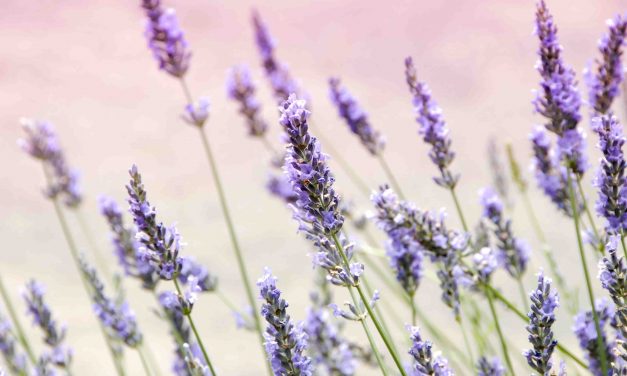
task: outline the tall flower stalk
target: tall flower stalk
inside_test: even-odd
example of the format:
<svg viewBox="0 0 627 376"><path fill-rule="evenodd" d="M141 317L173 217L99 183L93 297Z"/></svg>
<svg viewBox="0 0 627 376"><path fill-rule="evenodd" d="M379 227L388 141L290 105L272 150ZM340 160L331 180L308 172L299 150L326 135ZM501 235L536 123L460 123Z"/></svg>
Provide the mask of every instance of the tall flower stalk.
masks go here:
<svg viewBox="0 0 627 376"><path fill-rule="evenodd" d="M229 236L236 259L242 282L244 285L249 305L253 308L253 314L254 322L261 346L263 347L263 337L260 319L256 308L256 303L252 289L251 283L229 208L227 202L226 196L209 141L204 131L204 127L209 115L209 101L204 97L195 102L185 81L185 74L188 68L191 54L183 32L179 25L173 9L164 10L159 0L143 0L142 5L147 15L146 34L148 45L159 64L160 68L179 80L187 103L183 118L198 129L200 138L208 161Z"/></svg>

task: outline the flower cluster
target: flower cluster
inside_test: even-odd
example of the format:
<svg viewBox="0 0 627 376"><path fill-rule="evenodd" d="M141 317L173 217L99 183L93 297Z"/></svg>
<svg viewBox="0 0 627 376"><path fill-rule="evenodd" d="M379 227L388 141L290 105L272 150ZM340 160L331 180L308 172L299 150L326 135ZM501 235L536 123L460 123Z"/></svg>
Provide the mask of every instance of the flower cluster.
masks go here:
<svg viewBox="0 0 627 376"><path fill-rule="evenodd" d="M44 301L44 287L32 279L26 286L23 296L28 308L28 312L32 316L34 324L38 326L44 333L44 341L46 345L50 347L50 352L43 355L42 357L47 363L51 363L60 368L69 368L72 357L72 349L65 345L65 341L66 330L65 325L59 326L52 316L52 312L48 306Z"/></svg>
<svg viewBox="0 0 627 376"><path fill-rule="evenodd" d="M136 166L134 164L129 171L131 178L130 183L126 186L129 197L130 212L138 231L137 236L142 245L140 248L141 257L153 265L162 279L170 280L176 277L181 269L182 261L178 254L181 246L181 238L177 230L174 226L168 228L162 223L157 223L155 208L151 206L147 199L147 195L142 182L142 178Z"/></svg>
<svg viewBox="0 0 627 376"><path fill-rule="evenodd" d="M497 269L499 262L499 258L496 253L492 248L488 247L483 247L477 252L472 255L472 260L476 277L480 283L488 283L493 272ZM466 273L458 276L458 279L466 276ZM458 272L463 272L463 270L457 269ZM468 285L472 286L472 282Z"/></svg>
<svg viewBox="0 0 627 376"><path fill-rule="evenodd" d="M145 35L148 45L159 65L160 69L164 70L171 75L178 78L182 78L188 70L191 54L183 32L179 25L175 10L171 8L163 9L160 0L142 0L142 5L147 17L145 31Z"/></svg>
<svg viewBox="0 0 627 376"><path fill-rule="evenodd" d="M295 326L287 312L288 303L281 296L281 292L276 286L276 278L271 274L270 270L266 269L263 276L258 280L257 285L260 291L260 297L264 302L261 308L261 314L268 323L264 336L267 355L275 375L311 376L313 372L311 360L305 353L307 346L307 335L300 324Z"/></svg>
<svg viewBox="0 0 627 376"><path fill-rule="evenodd" d="M615 305L615 317L616 325L620 331L621 337L627 340L627 269L624 258L617 255L617 250L619 239L619 235L612 235L606 246L608 256L604 257L599 263L599 279L603 288L607 290L611 298Z"/></svg>
<svg viewBox="0 0 627 376"><path fill-rule="evenodd" d="M245 118L248 129L249 135L254 136L264 136L267 130L267 125L260 115L260 104L255 95L255 87L248 67L243 65L231 67L228 73L226 87L228 97L239 103L239 111Z"/></svg>
<svg viewBox="0 0 627 376"><path fill-rule="evenodd" d="M309 351L312 355L313 364L319 367L324 367L327 371L329 375L338 375L347 376L354 375L356 370L356 359L349 342L340 335L338 327L332 320L328 312L321 308L310 308L306 317L304 329L308 337Z"/></svg>
<svg viewBox="0 0 627 376"><path fill-rule="evenodd" d="M498 357L495 357L491 359L481 356L477 364L477 376L505 376L505 369Z"/></svg>
<svg viewBox="0 0 627 376"><path fill-rule="evenodd" d="M524 274L530 255L530 251L528 245L523 241L514 236L511 227L511 221L504 218L503 209L503 204L494 190L490 188L485 188L480 194L483 211L483 217L487 219L494 227L494 233L497 243L498 254L500 263L509 273L513 278L519 278Z"/></svg>
<svg viewBox="0 0 627 376"><path fill-rule="evenodd" d="M406 80L413 98L413 103L417 117L416 119L420 126L419 133L423 138L426 143L430 144L432 148L429 154L431 160L439 169L441 176L433 179L438 185L452 189L457 183L459 179L459 175L451 172L449 168L456 154L451 150L451 140L449 136L449 131L443 118L441 109L432 97L431 92L426 84L417 80L416 71L411 56L405 59L405 72Z"/></svg>
<svg viewBox="0 0 627 376"><path fill-rule="evenodd" d="M377 155L383 152L385 145L385 141L379 132L373 129L369 121L366 113L356 100L345 87L341 86L339 78L332 78L329 80L330 92L330 97L337 109L339 114L344 120L352 132L359 137L362 143L372 155Z"/></svg>
<svg viewBox="0 0 627 376"><path fill-rule="evenodd" d="M601 165L595 181L595 184L599 190L599 196L596 203L596 209L598 214L607 220L607 230L611 233L618 233L623 231L627 226L627 182L625 176L625 161L622 148L625 142L625 138L623 134L622 128L615 116L611 115L601 115L603 116L593 118L593 128L599 136L599 147L602 153Z"/></svg>
<svg viewBox="0 0 627 376"><path fill-rule="evenodd" d="M92 267L81 257L80 264L82 272L90 288L92 294L93 308L96 315L102 324L107 330L108 334L121 341L131 348L135 348L141 344L143 336L139 329L134 312L126 301L117 302L107 296L104 290L104 286L97 274L96 270Z"/></svg>
<svg viewBox="0 0 627 376"><path fill-rule="evenodd" d="M0 351L2 354L6 365L10 371L16 374L24 375L28 374L27 360L25 354L21 352L16 342L16 337L14 333L9 320L0 314Z"/></svg>
<svg viewBox="0 0 627 376"><path fill-rule="evenodd" d="M77 207L82 201L82 193L78 181L79 173L75 170L70 168L67 163L56 134L51 124L47 122L30 119L22 119L21 122L27 137L18 141L19 144L23 150L34 158L42 161L46 174L48 185L45 192L48 197L53 199L60 198L66 206L73 208Z"/></svg>
<svg viewBox="0 0 627 376"><path fill-rule="evenodd" d="M410 340L413 342L409 354L415 359L412 366L413 374L419 376L453 376L454 374L451 368L449 367L447 359L438 354L434 354L432 350L433 344L427 340L423 340L417 327L410 327Z"/></svg>
<svg viewBox="0 0 627 376"><path fill-rule="evenodd" d="M551 289L551 285L552 281L544 276L543 271L538 274L538 281L537 288L530 293L531 305L530 312L528 313L529 321L527 328L529 334L528 338L534 349L526 350L523 354L526 358L529 365L536 371L543 375L549 375L552 367L552 362L551 357L554 350L557 345L557 340L555 340L552 326L555 321L555 311L559 304L559 299L556 291Z"/></svg>
<svg viewBox="0 0 627 376"><path fill-rule="evenodd" d="M600 299L595 302L595 306L600 325L603 348L599 349L597 338L598 335L592 311L584 311L579 313L575 318L573 330L579 342L579 345L584 352L590 371L596 376L602 376L601 363L601 351L605 352L605 357L610 364L614 358L611 350L613 346L609 342L604 329L606 325L614 320L614 307L605 299Z"/></svg>
<svg viewBox="0 0 627 376"><path fill-rule="evenodd" d="M618 15L613 19L608 20L608 32L599 42L599 50L601 54L601 58L597 63L597 68L594 74L591 69L586 71L586 81L589 92L589 103L593 110L598 114L605 114L609 111L613 101L618 96L620 89L620 84L623 78L623 65L621 61L627 30L627 20L620 15Z"/></svg>
<svg viewBox="0 0 627 376"><path fill-rule="evenodd" d="M203 127L209 117L210 107L211 105L208 97L201 97L194 103L188 103L185 107L184 112L181 116L184 121L191 125L199 128Z"/></svg>

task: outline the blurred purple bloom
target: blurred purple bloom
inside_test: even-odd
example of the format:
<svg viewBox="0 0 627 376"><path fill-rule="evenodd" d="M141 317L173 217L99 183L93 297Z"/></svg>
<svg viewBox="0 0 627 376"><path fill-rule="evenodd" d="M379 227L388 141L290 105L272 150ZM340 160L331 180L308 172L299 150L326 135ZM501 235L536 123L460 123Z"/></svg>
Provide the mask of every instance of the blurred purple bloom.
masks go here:
<svg viewBox="0 0 627 376"><path fill-rule="evenodd" d="M478 277L481 282L486 283L488 282L493 272L497 269L499 260L496 253L493 249L488 247L484 247L478 252L472 255L472 261Z"/></svg>
<svg viewBox="0 0 627 376"><path fill-rule="evenodd" d="M600 356L599 350L605 352L608 363L612 362L614 358L610 348L614 347L609 342L604 329L606 325L614 320L614 308L612 304L605 299L599 299L594 303L599 320L603 345L603 349L598 349L597 332L592 312L590 311L581 311L575 318L573 330L579 342L579 345L585 354L589 369L594 376L602 376Z"/></svg>
<svg viewBox="0 0 627 376"><path fill-rule="evenodd" d="M163 9L160 0L142 0L142 8L144 8L147 17L145 31L145 36L155 59L158 61L160 69L164 70L171 75L178 78L182 78L185 74L189 66L189 62L191 54L183 32L179 25L174 9L171 8Z"/></svg>
<svg viewBox="0 0 627 376"><path fill-rule="evenodd" d="M192 277L195 283L202 292L207 292L214 291L217 287L218 282L216 277L210 273L206 267L200 264L192 257L182 257L181 268L178 277L179 281L184 284L188 284L188 283Z"/></svg>
<svg viewBox="0 0 627 376"><path fill-rule="evenodd" d="M293 204L297 201L298 197L295 193L290 182L288 178L285 174L275 175L277 174L271 174L268 178L266 185L266 187L271 194L276 197L288 204Z"/></svg>
<svg viewBox="0 0 627 376"><path fill-rule="evenodd" d="M337 326L329 315L327 311L320 308L309 308L304 328L308 336L309 351L312 355L313 364L319 368L324 367L330 375L347 376L356 374L356 359L349 342L340 335L339 330Z"/></svg>
<svg viewBox="0 0 627 376"><path fill-rule="evenodd" d="M362 143L372 155L377 155L383 152L385 145L385 141L378 131L373 129L367 117L366 113L356 100L345 87L341 86L339 78L332 78L329 80L330 92L330 97L332 101L337 108L339 114L347 124L352 132L359 137Z"/></svg>
<svg viewBox="0 0 627 376"><path fill-rule="evenodd" d="M16 374L28 374L27 359L25 354L20 351L16 340L16 336L11 326L9 319L6 318L0 314L0 352L2 353L5 363L8 368L8 370Z"/></svg>
<svg viewBox="0 0 627 376"><path fill-rule="evenodd" d="M434 354L432 351L433 344L429 341L423 340L417 327L410 327L410 338L412 342L412 346L409 352L412 356L414 360L411 374L417 376L453 376L454 374L451 368L449 367L447 359L440 355Z"/></svg>
<svg viewBox="0 0 627 376"><path fill-rule="evenodd" d="M242 65L232 67L228 72L226 87L229 98L239 103L239 111L245 118L248 130L249 136L264 136L267 130L267 125L260 115L260 104L255 95L256 89L252 80L250 72L247 66Z"/></svg>
<svg viewBox="0 0 627 376"><path fill-rule="evenodd" d="M491 359L486 358L485 356L481 356L477 364L477 376L505 376L505 369L498 357L494 357Z"/></svg>
<svg viewBox="0 0 627 376"><path fill-rule="evenodd" d="M557 157L567 169L573 173L576 177L580 177L584 174L588 167L588 162L585 154L586 136L580 126L575 129L564 131L562 135L557 140Z"/></svg>
<svg viewBox="0 0 627 376"><path fill-rule="evenodd" d="M204 126L209 116L210 107L210 103L209 98L205 97L201 97L194 103L190 103L186 105L185 110L182 116L183 120L189 124L200 128Z"/></svg>
<svg viewBox="0 0 627 376"><path fill-rule="evenodd" d="M554 339L554 334L552 330L552 326L555 321L555 311L559 304L559 299L556 291L551 289L551 279L545 278L542 270L538 275L538 281L537 288L530 295L531 302L530 311L528 314L530 324L526 327L529 334L528 338L534 349L526 350L523 354L526 358L529 365L536 371L543 375L547 375L551 372L552 364L551 356L557 344L557 340Z"/></svg>

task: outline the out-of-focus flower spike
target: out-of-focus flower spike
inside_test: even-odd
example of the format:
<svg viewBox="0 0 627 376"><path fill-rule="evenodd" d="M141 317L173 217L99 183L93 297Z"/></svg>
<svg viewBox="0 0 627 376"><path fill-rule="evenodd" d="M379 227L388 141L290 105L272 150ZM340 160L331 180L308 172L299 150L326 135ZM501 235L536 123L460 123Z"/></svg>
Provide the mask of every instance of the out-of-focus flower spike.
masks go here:
<svg viewBox="0 0 627 376"><path fill-rule="evenodd" d="M601 367L600 351L605 351L607 361L611 364L615 359L612 351L612 346L605 332L605 326L614 320L614 306L606 299L598 299L595 304L600 326L603 345L602 349L598 349L597 332L592 313L590 310L580 312L575 318L573 330L578 339L580 348L584 351L585 357L588 362L588 366L591 373L595 376L604 376Z"/></svg>
<svg viewBox="0 0 627 376"><path fill-rule="evenodd" d="M441 355L433 352L432 348L433 344L427 340L423 340L417 327L409 327L410 339L412 342L412 346L408 353L413 357L413 363L412 367L413 375L424 376L454 376L454 373L448 364L448 360Z"/></svg>
<svg viewBox="0 0 627 376"><path fill-rule="evenodd" d="M256 88L253 82L249 68L244 65L238 65L233 67L228 71L226 87L228 97L239 104L239 113L245 118L249 136L264 137L268 127L266 122L261 118L260 111L260 104L255 95Z"/></svg>
<svg viewBox="0 0 627 376"><path fill-rule="evenodd" d="M331 374L346 376L354 375L356 371L356 359L349 342L340 335L338 326L332 320L328 312L322 308L315 307L308 310L304 328L308 336L309 350L312 355L313 364L318 367L323 367Z"/></svg>
<svg viewBox="0 0 627 376"><path fill-rule="evenodd" d="M2 354L6 365L10 371L16 374L28 374L27 358L25 354L20 351L16 340L16 336L11 326L10 322L7 318L0 314L0 351Z"/></svg>
<svg viewBox="0 0 627 376"><path fill-rule="evenodd" d="M481 356L477 364L477 376L505 376L505 368L498 357L494 357L491 359L486 358L485 356Z"/></svg>
<svg viewBox="0 0 627 376"><path fill-rule="evenodd" d="M190 103L185 106L184 112L181 116L184 121L191 125L201 128L205 125L206 122L209 117L211 104L208 97L201 97L194 103Z"/></svg>

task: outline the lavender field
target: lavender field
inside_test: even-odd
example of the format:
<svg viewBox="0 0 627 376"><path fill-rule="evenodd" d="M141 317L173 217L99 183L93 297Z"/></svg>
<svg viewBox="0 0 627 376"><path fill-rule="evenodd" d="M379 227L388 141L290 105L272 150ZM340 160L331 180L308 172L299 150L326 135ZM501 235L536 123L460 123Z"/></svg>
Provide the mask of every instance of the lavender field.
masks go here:
<svg viewBox="0 0 627 376"><path fill-rule="evenodd" d="M342 2L234 1L228 2L147 0L132 2L27 2L8 0L0 17L1 136L0 234L5 246L0 268L0 375L524 375L627 375L627 185L623 145L627 112L625 47L627 7L619 1L576 1Z"/></svg>

